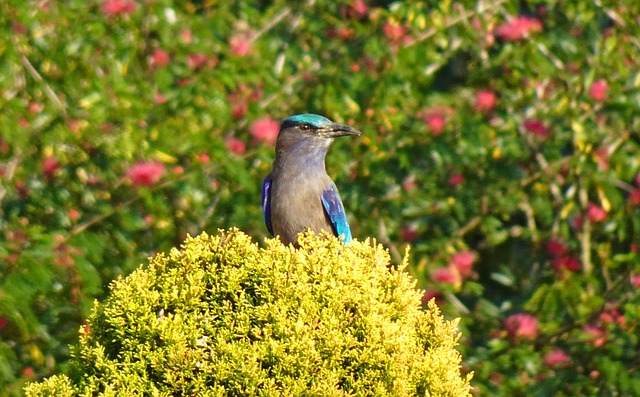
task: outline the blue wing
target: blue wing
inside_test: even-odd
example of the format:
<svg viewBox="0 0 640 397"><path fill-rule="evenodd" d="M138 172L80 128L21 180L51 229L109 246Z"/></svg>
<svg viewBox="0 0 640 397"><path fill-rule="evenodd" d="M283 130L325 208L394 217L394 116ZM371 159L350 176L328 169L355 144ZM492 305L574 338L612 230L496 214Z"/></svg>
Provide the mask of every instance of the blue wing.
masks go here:
<svg viewBox="0 0 640 397"><path fill-rule="evenodd" d="M334 232L336 236L342 236L343 242L347 243L351 241L352 237L350 229L347 220L343 205L336 187L333 182L329 188L329 189L323 191L322 196L322 201L325 212L332 226Z"/></svg>
<svg viewBox="0 0 640 397"><path fill-rule="evenodd" d="M274 235L271 220L270 194L272 180L268 177L263 181L262 192L262 210L265 223L268 230L272 236Z"/></svg>

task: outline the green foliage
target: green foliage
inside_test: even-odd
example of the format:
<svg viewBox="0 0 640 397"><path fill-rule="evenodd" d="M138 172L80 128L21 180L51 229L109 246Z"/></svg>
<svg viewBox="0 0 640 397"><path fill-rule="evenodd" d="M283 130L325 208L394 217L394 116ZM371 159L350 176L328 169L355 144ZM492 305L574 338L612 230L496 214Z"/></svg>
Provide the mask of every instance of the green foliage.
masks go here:
<svg viewBox="0 0 640 397"><path fill-rule="evenodd" d="M257 396L306 395L329 396L466 396L470 395L469 376L463 379L459 371L461 356L455 349L459 335L455 322L444 321L433 301L423 312L414 280L403 271L390 266L389 253L374 242L358 242L345 246L335 237L304 236L299 250L282 245L278 239L267 240L264 250L237 229L211 237L204 233L195 238L188 238L181 248L152 258L149 265L115 281L105 302L96 304L81 335L79 347L75 350L70 378L61 376L27 387L27 396L59 395L53 391L63 391L69 395L179 395L218 396L236 395ZM71 383L75 393L69 392Z"/></svg>

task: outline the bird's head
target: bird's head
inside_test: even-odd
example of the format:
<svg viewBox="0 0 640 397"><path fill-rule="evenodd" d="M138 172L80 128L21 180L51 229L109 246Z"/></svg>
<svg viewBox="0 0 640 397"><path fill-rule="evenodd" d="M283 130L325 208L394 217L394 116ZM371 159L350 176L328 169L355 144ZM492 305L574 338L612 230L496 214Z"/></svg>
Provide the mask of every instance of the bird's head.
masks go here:
<svg viewBox="0 0 640 397"><path fill-rule="evenodd" d="M362 133L351 126L335 123L325 117L315 114L298 114L285 119L281 125L278 139L311 140L328 140L329 142L334 138L342 136L358 136Z"/></svg>
<svg viewBox="0 0 640 397"><path fill-rule="evenodd" d="M285 162L298 161L303 163L307 167L324 169L324 159L328 149L334 138L345 136L358 136L362 133L351 126L335 123L325 117L314 114L299 114L287 118L282 122L276 143L276 164L281 164Z"/></svg>

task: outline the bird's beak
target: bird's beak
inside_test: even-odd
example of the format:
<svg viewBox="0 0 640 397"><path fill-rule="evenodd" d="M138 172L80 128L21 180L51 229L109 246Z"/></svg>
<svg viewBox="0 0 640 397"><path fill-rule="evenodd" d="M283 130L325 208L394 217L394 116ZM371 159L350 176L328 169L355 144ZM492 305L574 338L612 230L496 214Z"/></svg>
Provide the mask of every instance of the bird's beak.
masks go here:
<svg viewBox="0 0 640 397"><path fill-rule="evenodd" d="M329 138L333 138L343 136L360 136L362 132L350 126L336 123L334 123L322 129L321 134Z"/></svg>

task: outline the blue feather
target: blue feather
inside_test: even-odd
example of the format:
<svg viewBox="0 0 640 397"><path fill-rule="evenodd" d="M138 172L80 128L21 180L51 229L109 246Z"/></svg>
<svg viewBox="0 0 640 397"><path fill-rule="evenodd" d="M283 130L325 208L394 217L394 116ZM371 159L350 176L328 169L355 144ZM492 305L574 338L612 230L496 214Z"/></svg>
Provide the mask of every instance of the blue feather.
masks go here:
<svg viewBox="0 0 640 397"><path fill-rule="evenodd" d="M267 177L263 182L262 191L262 209L264 220L268 230L273 237L274 234L271 219L270 193L271 189L271 179Z"/></svg>
<svg viewBox="0 0 640 397"><path fill-rule="evenodd" d="M323 116L315 114L299 114L286 118L281 125L281 129L285 129L294 126L306 123L318 128L320 128L332 124L331 120L330 120Z"/></svg>
<svg viewBox="0 0 640 397"><path fill-rule="evenodd" d="M323 191L322 196L322 201L325 212L329 219L336 236L342 236L343 242L347 243L351 241L352 237L349 225L348 225L346 216L343 205L336 187L334 183L332 183L329 189Z"/></svg>

